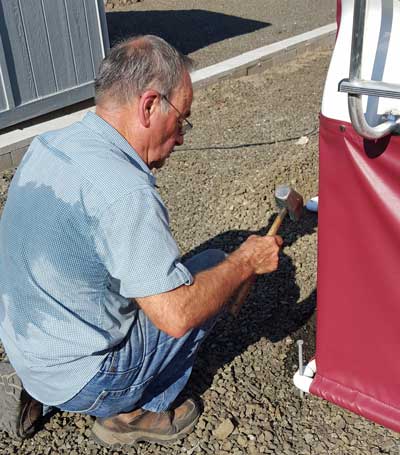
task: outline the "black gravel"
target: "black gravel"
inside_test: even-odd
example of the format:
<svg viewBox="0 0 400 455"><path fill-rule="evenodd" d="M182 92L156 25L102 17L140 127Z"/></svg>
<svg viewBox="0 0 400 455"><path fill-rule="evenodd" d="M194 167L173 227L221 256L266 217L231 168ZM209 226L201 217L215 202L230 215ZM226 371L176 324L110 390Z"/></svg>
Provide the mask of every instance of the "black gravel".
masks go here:
<svg viewBox="0 0 400 455"><path fill-rule="evenodd" d="M134 449L114 450L103 449L90 439L91 418L67 413L56 414L32 440L20 442L0 432L0 454L110 454L131 453L154 454L220 454L355 455L400 454L400 438L398 434L313 396L301 399L292 384L292 376L297 364L295 342L299 337L305 340L305 354L308 359L314 354L315 336L317 215L306 212L298 225L286 220L281 231L285 243L278 272L260 278L237 320L227 316L222 318L202 348L186 392L203 399L204 411L194 432L183 441L166 448L143 443ZM170 210L173 231L184 255L189 255L209 247L216 247L232 252L250 233L265 233L275 214L273 192L277 184L289 182L307 198L318 193L318 116L323 85L330 54L328 50L304 55L293 62L259 75L224 81L196 92L192 110L193 132L181 149L172 155L166 167L157 174L160 190ZM3 173L0 178L0 204L4 201L11 173ZM301 145L296 142L301 136L309 138L307 144Z"/></svg>

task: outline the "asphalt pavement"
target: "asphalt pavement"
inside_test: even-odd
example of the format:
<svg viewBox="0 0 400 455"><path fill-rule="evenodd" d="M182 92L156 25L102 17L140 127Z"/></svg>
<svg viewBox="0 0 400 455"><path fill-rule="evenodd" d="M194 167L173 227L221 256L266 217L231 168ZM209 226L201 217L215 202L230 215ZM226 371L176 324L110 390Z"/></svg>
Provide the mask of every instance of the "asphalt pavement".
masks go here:
<svg viewBox="0 0 400 455"><path fill-rule="evenodd" d="M187 0L145 0L126 5L127 0L108 0L107 17L111 45L125 37L141 34L154 34L162 37L182 51L195 59L199 69L222 61L248 51L297 35L334 22L336 17L336 0Z"/></svg>

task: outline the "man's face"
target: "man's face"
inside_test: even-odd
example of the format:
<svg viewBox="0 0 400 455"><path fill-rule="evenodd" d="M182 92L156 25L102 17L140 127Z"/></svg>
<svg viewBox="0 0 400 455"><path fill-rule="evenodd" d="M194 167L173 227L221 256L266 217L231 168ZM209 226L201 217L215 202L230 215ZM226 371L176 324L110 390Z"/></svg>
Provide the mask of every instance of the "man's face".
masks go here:
<svg viewBox="0 0 400 455"><path fill-rule="evenodd" d="M189 117L193 96L193 89L189 73L185 72L181 83L173 93L169 100L177 110L176 110L170 106L168 113L161 110L161 97L160 99L157 113L153 124L152 133L148 155L148 163L150 168L159 168L163 166L175 147L183 144L184 138L180 131L185 118ZM182 112L180 116L177 111Z"/></svg>

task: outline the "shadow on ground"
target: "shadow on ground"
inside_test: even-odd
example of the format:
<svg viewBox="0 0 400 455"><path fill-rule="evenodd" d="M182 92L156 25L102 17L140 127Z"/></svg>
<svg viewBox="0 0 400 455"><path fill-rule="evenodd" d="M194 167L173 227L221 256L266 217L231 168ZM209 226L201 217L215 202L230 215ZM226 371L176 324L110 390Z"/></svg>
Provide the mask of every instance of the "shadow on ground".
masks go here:
<svg viewBox="0 0 400 455"><path fill-rule="evenodd" d="M122 39L141 34L153 34L163 38L186 55L213 43L252 32L270 26L270 23L251 20L219 13L202 10L185 10L177 11L173 10L161 11L154 10L142 12L107 12L107 21L111 46Z"/></svg>
<svg viewBox="0 0 400 455"><path fill-rule="evenodd" d="M291 257L285 254L285 247L293 245L300 237L314 233L317 223L317 215L306 212L299 223L295 224L287 218L279 233L284 238L284 247L280 254L280 261L278 270L271 274L259 277L252 291L236 319L227 314L222 316L201 348L188 387L190 392L201 395L209 388L218 369L229 363L253 344L264 338L274 343L281 341L289 335L300 332L302 337L307 330L305 326L313 314L316 306L316 288L304 300L300 300L300 289L296 282L296 269ZM207 248L219 248L229 253L235 249L251 234L265 235L275 217L271 217L267 227L259 231L228 231L213 238L191 251L183 260Z"/></svg>

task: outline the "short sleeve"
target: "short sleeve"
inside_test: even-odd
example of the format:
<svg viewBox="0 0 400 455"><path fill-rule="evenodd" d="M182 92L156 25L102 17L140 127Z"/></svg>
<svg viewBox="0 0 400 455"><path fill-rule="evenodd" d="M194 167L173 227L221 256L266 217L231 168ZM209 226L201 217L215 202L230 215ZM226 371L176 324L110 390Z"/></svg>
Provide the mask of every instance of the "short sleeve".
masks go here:
<svg viewBox="0 0 400 455"><path fill-rule="evenodd" d="M95 235L95 241L97 253L110 275L120 281L120 294L127 298L136 298L159 294L176 288L184 284L189 285L193 283L193 278L189 271L180 261L180 256L178 248L170 230L168 212L156 191L150 188L135 191L118 199L103 212Z"/></svg>

